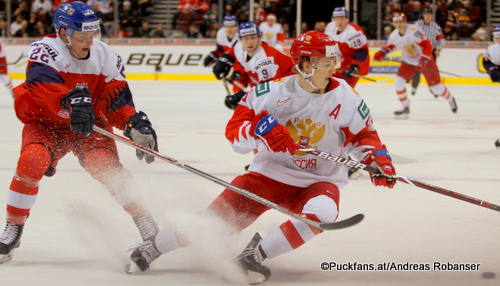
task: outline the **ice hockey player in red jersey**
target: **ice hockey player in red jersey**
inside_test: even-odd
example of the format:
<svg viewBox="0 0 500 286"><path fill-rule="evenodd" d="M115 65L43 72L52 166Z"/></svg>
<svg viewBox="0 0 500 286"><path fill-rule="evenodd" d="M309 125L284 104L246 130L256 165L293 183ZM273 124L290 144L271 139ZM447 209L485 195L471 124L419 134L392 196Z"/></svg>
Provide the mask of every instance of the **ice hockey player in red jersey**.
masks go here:
<svg viewBox="0 0 500 286"><path fill-rule="evenodd" d="M371 173L373 184L391 188L396 184L394 167L386 147L382 143L374 126L370 110L362 98L343 80L332 77L340 65L340 53L337 44L327 35L318 31L309 31L297 37L292 44L290 52L297 74L259 84L244 96L226 127L226 136L234 150L239 153L248 153L258 148L248 172L235 178L231 184L248 191L312 220L323 222L332 222L336 220L339 212L340 189L348 183L348 166L337 164L297 150L299 144L339 155L353 154L367 164L379 168L379 172ZM265 259L271 259L296 249L323 231L293 217L271 231L263 239L257 232L235 262L247 277L250 284L259 283L270 278L272 270L261 264ZM226 189L214 200L202 214L223 224L229 233L239 233L267 211L268 207L230 190ZM186 241L171 226L161 230L153 243L148 242L134 250L131 258L144 271L159 253L166 253L186 245Z"/></svg>
<svg viewBox="0 0 500 286"><path fill-rule="evenodd" d="M395 13L393 16L393 24L396 28L390 35L386 46L380 49L374 56L374 61L382 61L386 55L396 50L402 50L402 62L397 74L394 84L398 98L403 108L394 112L396 119L408 119L410 111L410 102L405 84L410 81L416 72L419 71L423 74L432 93L438 95L447 101L452 112L456 113L458 108L455 99L451 94L445 85L442 84L438 68L432 54L432 44L427 38L425 34L417 25L411 24L407 24L407 19L405 13Z"/></svg>
<svg viewBox="0 0 500 286"><path fill-rule="evenodd" d="M223 28L218 30L216 38L216 49L206 56L204 60L204 66L208 67L215 63L222 54L230 50L238 40L237 34L238 32L238 21L236 17L232 15L224 16L223 24Z"/></svg>
<svg viewBox="0 0 500 286"><path fill-rule="evenodd" d="M335 77L339 77L345 79L354 89L359 79L356 74L363 76L369 73L370 60L368 42L366 35L361 27L349 21L349 11L344 7L336 7L332 14L332 22L329 23L325 29L325 33L332 37L332 39L339 43L340 53L341 51L342 63L340 69L336 72Z"/></svg>
<svg viewBox="0 0 500 286"><path fill-rule="evenodd" d="M31 44L29 48L29 59L26 71L26 81L14 89L15 97L14 104L16 115L23 124L21 151L16 170L7 194L7 221L5 229L0 238L0 263L11 260L14 248L19 247L24 225L37 198L39 190L39 184L43 176L53 176L56 172L56 166L61 158L71 152L77 157L81 165L93 178L102 183L113 197L132 217L144 241L155 237L158 230L156 223L141 202L140 197L131 175L120 163L115 141L92 131L94 124L109 131L114 127L122 130L133 141L158 151L155 131L145 113L136 111L131 92L125 77L124 62L108 45L100 41L99 19L90 6L82 2L73 2L61 5L54 13L53 21L57 34L50 34ZM150 164L155 157L138 151L136 156ZM71 183L61 184L61 191Z"/></svg>
<svg viewBox="0 0 500 286"><path fill-rule="evenodd" d="M233 88L234 94L226 96L225 101L225 105L231 109L235 109L245 92L242 87L252 87L258 84L292 74L293 63L290 58L261 40L261 34L259 29L254 22L245 22L239 25L239 40L232 49L222 55L214 66L213 71L217 79L221 79L227 76L232 68L233 72L227 79L230 83L234 83Z"/></svg>
<svg viewBox="0 0 500 286"><path fill-rule="evenodd" d="M494 42L488 47L484 54L483 62L482 63L484 68L487 72L492 82L496 82L500 83L500 26L497 26L492 33L493 39ZM496 148L500 150L500 138L494 142Z"/></svg>

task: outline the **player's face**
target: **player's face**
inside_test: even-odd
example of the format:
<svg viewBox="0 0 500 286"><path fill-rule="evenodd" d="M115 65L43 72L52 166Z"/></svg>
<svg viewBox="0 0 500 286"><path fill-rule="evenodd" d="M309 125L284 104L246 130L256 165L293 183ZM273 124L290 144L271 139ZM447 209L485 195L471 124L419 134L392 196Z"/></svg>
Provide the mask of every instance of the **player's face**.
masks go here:
<svg viewBox="0 0 500 286"><path fill-rule="evenodd" d="M336 17L334 18L335 24L337 28L339 31L343 31L347 25L348 23L348 18L344 16L339 16L341 17Z"/></svg>
<svg viewBox="0 0 500 286"><path fill-rule="evenodd" d="M248 35L250 36L245 36L240 38L240 42L241 41L244 48L247 53L252 54L254 53L256 49L260 46L261 39L259 36L255 35Z"/></svg>
<svg viewBox="0 0 500 286"><path fill-rule="evenodd" d="M78 31L74 31L70 37L71 43L70 48L77 58L86 58L90 50L90 46L93 46L94 41L99 40L100 36L100 31L84 32Z"/></svg>
<svg viewBox="0 0 500 286"><path fill-rule="evenodd" d="M330 78L335 74L336 70L337 63L336 58L330 57L323 58L318 58L315 68L314 74L310 77L315 86L321 89L326 88L330 81Z"/></svg>
<svg viewBox="0 0 500 286"><path fill-rule="evenodd" d="M233 38L236 34L238 31L238 27L236 26L225 26L225 30L227 35L229 36L227 37Z"/></svg>
<svg viewBox="0 0 500 286"><path fill-rule="evenodd" d="M406 22L404 21L393 21L393 25L398 31L403 32L406 30Z"/></svg>

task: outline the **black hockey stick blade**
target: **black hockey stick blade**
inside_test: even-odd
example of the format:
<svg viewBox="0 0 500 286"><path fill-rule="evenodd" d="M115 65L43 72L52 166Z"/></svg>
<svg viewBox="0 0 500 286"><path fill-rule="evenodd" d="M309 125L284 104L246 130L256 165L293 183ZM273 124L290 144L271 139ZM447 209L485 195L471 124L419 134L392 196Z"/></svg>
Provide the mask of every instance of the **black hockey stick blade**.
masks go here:
<svg viewBox="0 0 500 286"><path fill-rule="evenodd" d="M257 195L247 190L240 188L214 176L197 169L186 164L184 164L173 158L165 155L159 152L142 145L134 142L122 136L113 133L94 125L93 128L94 131L108 137L154 156L159 159L191 172L237 193L284 214L308 224L316 228L324 230L328 230L341 229L355 224L362 220L363 218L352 219L352 218L336 223L326 224L326 228L322 228L323 223L311 220L299 214L293 212L279 205Z"/></svg>
<svg viewBox="0 0 500 286"><path fill-rule="evenodd" d="M347 219L330 223L324 223L320 224L321 229L328 230L334 230L346 228L353 226L359 223L364 219L364 215L362 214L357 214Z"/></svg>
<svg viewBox="0 0 500 286"><path fill-rule="evenodd" d="M393 176L399 181L408 184L424 189L444 195L467 202L500 212L500 205L495 204L479 199L463 194L459 193L433 185L420 181L403 176L399 175ZM331 154L327 152L318 150L313 148L302 148L297 150L299 151L314 155L322 158L328 160L347 166L356 168L370 172L380 172L377 168L358 162L335 155Z"/></svg>

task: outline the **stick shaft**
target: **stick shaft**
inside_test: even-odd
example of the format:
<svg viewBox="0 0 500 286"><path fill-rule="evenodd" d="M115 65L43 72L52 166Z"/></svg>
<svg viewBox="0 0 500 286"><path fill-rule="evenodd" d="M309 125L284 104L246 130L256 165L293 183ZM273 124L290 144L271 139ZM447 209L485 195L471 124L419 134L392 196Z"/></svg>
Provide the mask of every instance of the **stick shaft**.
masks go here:
<svg viewBox="0 0 500 286"><path fill-rule="evenodd" d="M456 192L423 182L400 175L396 175L395 178L399 181L405 183L424 189L454 198L491 209L500 212L500 205L494 204L489 202ZM380 172L377 168L358 162L337 156L324 151L317 150L312 148L304 148L298 150L304 152L305 152L334 162L363 170L370 172Z"/></svg>

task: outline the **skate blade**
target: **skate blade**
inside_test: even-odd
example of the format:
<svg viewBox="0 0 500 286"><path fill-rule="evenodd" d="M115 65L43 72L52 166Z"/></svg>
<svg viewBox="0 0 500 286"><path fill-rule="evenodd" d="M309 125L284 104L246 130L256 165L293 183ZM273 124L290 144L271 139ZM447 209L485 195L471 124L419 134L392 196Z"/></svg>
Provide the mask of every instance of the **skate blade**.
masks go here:
<svg viewBox="0 0 500 286"><path fill-rule="evenodd" d="M409 118L409 114L403 114L401 115L395 115L395 119L402 120L410 119Z"/></svg>
<svg viewBox="0 0 500 286"><path fill-rule="evenodd" d="M265 276L258 272L250 271L249 272L248 270L246 279L248 284L253 285L255 285L263 283L265 280Z"/></svg>
<svg viewBox="0 0 500 286"><path fill-rule="evenodd" d="M5 263L9 261L13 258L13 252L15 251L12 251L8 254L1 254L0 257L0 264Z"/></svg>
<svg viewBox="0 0 500 286"><path fill-rule="evenodd" d="M134 274L140 272L140 271L139 267L134 263L136 262L130 261L125 267L125 272L128 274Z"/></svg>

